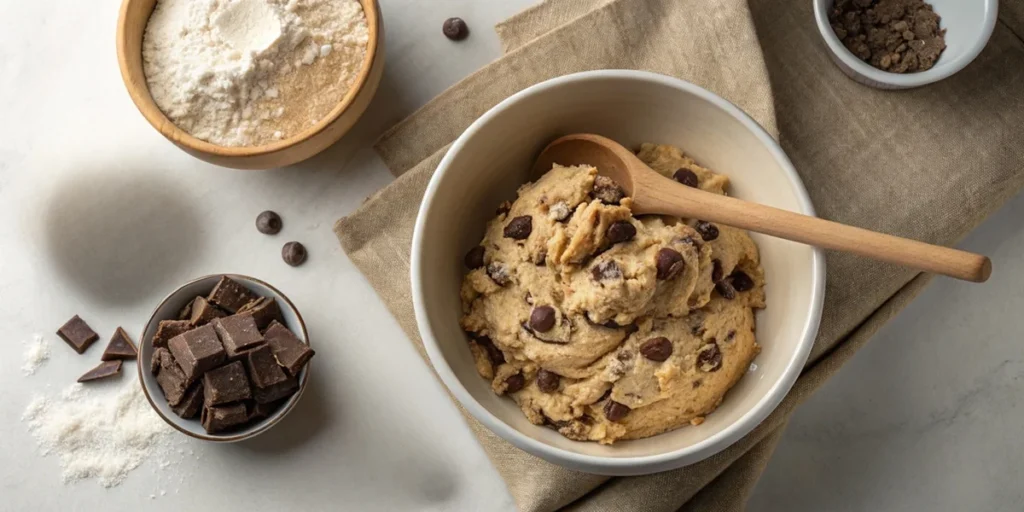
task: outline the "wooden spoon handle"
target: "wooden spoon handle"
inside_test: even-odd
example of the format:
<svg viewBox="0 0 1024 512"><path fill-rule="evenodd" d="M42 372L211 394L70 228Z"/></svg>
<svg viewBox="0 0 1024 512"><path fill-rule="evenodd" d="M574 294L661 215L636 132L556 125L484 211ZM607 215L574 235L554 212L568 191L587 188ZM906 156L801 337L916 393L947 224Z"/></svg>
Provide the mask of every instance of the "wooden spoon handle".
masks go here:
<svg viewBox="0 0 1024 512"><path fill-rule="evenodd" d="M644 187L646 196L634 206L637 213L662 213L680 217L706 220L824 248L854 253L862 256L973 282L985 282L991 274L991 263L988 257L981 255L881 233L725 196L701 191L664 178L654 187Z"/></svg>

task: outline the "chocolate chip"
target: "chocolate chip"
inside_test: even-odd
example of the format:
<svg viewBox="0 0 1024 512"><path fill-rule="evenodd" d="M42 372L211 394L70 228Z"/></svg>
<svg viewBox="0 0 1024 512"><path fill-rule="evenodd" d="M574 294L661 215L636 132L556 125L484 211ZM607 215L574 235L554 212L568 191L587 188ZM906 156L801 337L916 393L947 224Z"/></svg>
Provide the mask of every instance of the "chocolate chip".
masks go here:
<svg viewBox="0 0 1024 512"><path fill-rule="evenodd" d="M657 279L664 280L670 279L676 276L684 267L683 257L679 252L669 248L662 248L657 252L656 259Z"/></svg>
<svg viewBox="0 0 1024 512"><path fill-rule="evenodd" d="M443 33L449 40L458 41L465 39L469 33L468 25L460 18L456 17L452 17L444 21L442 28Z"/></svg>
<svg viewBox="0 0 1024 512"><path fill-rule="evenodd" d="M538 254L535 263L536 266L544 266L546 263L546 258L547 254L546 251L543 251Z"/></svg>
<svg viewBox="0 0 1024 512"><path fill-rule="evenodd" d="M505 215L509 213L511 209L511 204L509 201L505 201L499 205L499 206L496 210L496 215L499 216Z"/></svg>
<svg viewBox="0 0 1024 512"><path fill-rule="evenodd" d="M695 228L702 237L704 241L713 241L719 237L719 231L718 227L711 223L704 221L697 221Z"/></svg>
<svg viewBox="0 0 1024 512"><path fill-rule="evenodd" d="M607 234L609 241L613 244L624 242L631 240L637 235L637 229L631 222L624 220L613 222L608 229Z"/></svg>
<svg viewBox="0 0 1024 512"><path fill-rule="evenodd" d="M684 168L680 168L673 174L673 178L678 182L687 186L695 188L699 186L699 180L697 175L693 171Z"/></svg>
<svg viewBox="0 0 1024 512"><path fill-rule="evenodd" d="M616 358L620 361L627 362L633 359L633 353L627 350L623 350L616 355Z"/></svg>
<svg viewBox="0 0 1024 512"><path fill-rule="evenodd" d="M670 340L665 337L655 337L644 342L640 347L640 353L647 359L658 362L662 362L668 359L671 355L673 351L673 346Z"/></svg>
<svg viewBox="0 0 1024 512"><path fill-rule="evenodd" d="M559 375L549 371L542 369L538 371L536 379L538 387L543 393L551 393L556 391L559 389L560 379Z"/></svg>
<svg viewBox="0 0 1024 512"><path fill-rule="evenodd" d="M505 237L520 240L528 238L532 231L532 217L527 215L514 218L504 229L503 233Z"/></svg>
<svg viewBox="0 0 1024 512"><path fill-rule="evenodd" d="M695 389L701 387L702 383L702 381L698 379L692 382L692 388Z"/></svg>
<svg viewBox="0 0 1024 512"><path fill-rule="evenodd" d="M736 332L735 330L730 330L727 334L724 341L729 342L733 340L735 338Z"/></svg>
<svg viewBox="0 0 1024 512"><path fill-rule="evenodd" d="M604 413L608 421L617 422L623 419L631 410L628 406L611 400L609 400L604 407Z"/></svg>
<svg viewBox="0 0 1024 512"><path fill-rule="evenodd" d="M506 267L498 263L492 263L486 266L486 272L493 281L500 286L505 286L511 283L511 277Z"/></svg>
<svg viewBox="0 0 1024 512"><path fill-rule="evenodd" d="M283 226L282 220L279 215L275 212L267 210L260 213L256 220L256 226L259 232L270 235L279 233Z"/></svg>
<svg viewBox="0 0 1024 512"><path fill-rule="evenodd" d="M545 332L549 331L554 327L556 320L556 313L554 308L550 306L545 305L533 308L530 316L529 323L530 328L537 332Z"/></svg>
<svg viewBox="0 0 1024 512"><path fill-rule="evenodd" d="M697 358L697 365L699 369L705 372L713 372L717 371L721 368L723 356L716 341L712 340L711 342L703 346L698 353Z"/></svg>
<svg viewBox="0 0 1024 512"><path fill-rule="evenodd" d="M601 175L595 177L593 192L593 196L605 204L618 205L625 196L624 190L612 179Z"/></svg>
<svg viewBox="0 0 1024 512"><path fill-rule="evenodd" d="M307 257L307 252L305 248L301 243L293 241L285 244L282 249L282 259L289 265L295 267L304 263Z"/></svg>
<svg viewBox="0 0 1024 512"><path fill-rule="evenodd" d="M639 330L639 327L635 321L634 322L626 326L625 327L625 332L627 336L631 335Z"/></svg>
<svg viewBox="0 0 1024 512"><path fill-rule="evenodd" d="M736 291L733 287L729 280L723 280L715 285L715 290L724 298L730 300L734 299L736 296Z"/></svg>
<svg viewBox="0 0 1024 512"><path fill-rule="evenodd" d="M505 381L507 386L506 393L514 393L522 390L525 385L525 379L521 372L508 377Z"/></svg>
<svg viewBox="0 0 1024 512"><path fill-rule="evenodd" d="M481 246L476 246L467 252L464 259L464 263L468 269L475 269L484 266L485 247Z"/></svg>
<svg viewBox="0 0 1024 512"><path fill-rule="evenodd" d="M722 280L723 276L723 272L720 260L716 259L713 262L713 267L711 277L713 283L717 283Z"/></svg>
<svg viewBox="0 0 1024 512"><path fill-rule="evenodd" d="M481 336L475 339L476 343L485 349L492 364L496 366L505 363L505 360L503 352L497 348L489 337L485 336Z"/></svg>
<svg viewBox="0 0 1024 512"><path fill-rule="evenodd" d="M622 274L621 270L617 263L613 260L605 260L594 265L591 270L592 277L597 281L603 281L621 278Z"/></svg>
<svg viewBox="0 0 1024 512"><path fill-rule="evenodd" d="M751 277L743 271L735 270L731 275L731 282L732 286L736 291L741 292L749 291L754 287L754 283Z"/></svg>

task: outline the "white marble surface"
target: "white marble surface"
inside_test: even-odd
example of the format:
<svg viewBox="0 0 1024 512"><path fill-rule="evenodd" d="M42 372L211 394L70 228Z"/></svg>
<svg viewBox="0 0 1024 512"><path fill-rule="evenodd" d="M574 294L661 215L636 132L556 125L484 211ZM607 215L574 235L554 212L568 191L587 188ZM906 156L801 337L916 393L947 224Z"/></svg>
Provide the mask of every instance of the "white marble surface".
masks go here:
<svg viewBox="0 0 1024 512"><path fill-rule="evenodd" d="M0 116L0 296L4 343L13 357L0 357L0 510L182 509L315 510L511 510L511 499L458 413L363 278L342 253L329 227L391 178L368 146L377 134L462 77L498 56L499 44L490 26L530 4L531 0L381 0L387 28L387 69L376 100L352 133L324 154L295 168L271 172L234 172L199 163L170 145L145 123L125 94L116 65L113 40L118 0L0 3ZM1024 199L1019 197L964 244L995 256L996 278L982 287L939 280L797 414L751 505L752 510L1006 509L1021 498L1019 463L1024 451L1019 435L1022 362L1019 349L1024 261ZM293 414L274 430L251 442L226 446L180 440L196 454L162 470L149 460L118 487L106 490L92 481L63 486L56 459L39 457L20 417L32 393L57 393L93 364L113 328L122 324L136 337L155 303L175 285L197 275L227 271L258 275L283 289L304 313L318 354L311 387ZM105 338L84 356L77 356L51 333L74 313L81 313ZM39 332L49 338L53 356L34 376L21 375L21 341ZM456 46L438 34L443 18L459 14L474 28L471 39ZM252 225L256 213L270 207L285 217L285 231L274 239L257 234ZM296 270L280 263L279 246L291 238L305 243L311 252L309 263ZM219 471L240 466L242 474Z"/></svg>

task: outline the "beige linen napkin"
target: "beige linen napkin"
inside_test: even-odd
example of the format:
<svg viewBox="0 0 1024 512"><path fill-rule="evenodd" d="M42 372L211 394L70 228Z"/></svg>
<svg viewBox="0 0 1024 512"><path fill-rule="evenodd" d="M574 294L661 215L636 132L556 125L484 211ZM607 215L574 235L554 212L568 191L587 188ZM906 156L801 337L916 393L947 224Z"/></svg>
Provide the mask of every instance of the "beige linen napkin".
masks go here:
<svg viewBox="0 0 1024 512"><path fill-rule="evenodd" d="M399 178L334 227L344 250L370 281L422 354L410 300L408 261L414 219L427 182L450 143L478 116L513 92L551 77L588 69L611 68L646 69L690 80L735 102L778 138L801 174L821 217L942 244L954 243L1024 185L1024 45L1011 29L1024 27L1024 0L1004 1L1002 18L987 48L973 65L946 81L913 91L893 92L870 89L850 81L830 63L816 31L809 2L773 0L548 0L498 25L497 29L507 55L459 83L381 137L377 151ZM749 435L721 453L691 467L643 477L609 478L565 470L518 450L466 417L522 510L734 510L742 508L795 408L924 287L929 276L851 256L829 253L826 303L821 329L804 373L778 409Z"/></svg>

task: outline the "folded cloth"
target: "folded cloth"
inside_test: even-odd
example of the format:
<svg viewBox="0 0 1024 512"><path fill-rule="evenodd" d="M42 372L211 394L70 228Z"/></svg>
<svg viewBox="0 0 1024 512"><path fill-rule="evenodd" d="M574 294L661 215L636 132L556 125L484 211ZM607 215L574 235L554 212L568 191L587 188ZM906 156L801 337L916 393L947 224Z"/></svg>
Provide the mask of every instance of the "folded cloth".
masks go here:
<svg viewBox="0 0 1024 512"><path fill-rule="evenodd" d="M1003 1L1000 21L987 48L970 67L942 82L910 91L879 91L852 82L831 64L815 27L810 3L779 0L548 0L497 25L506 55L460 82L383 135L377 145L378 152L398 178L334 227L344 250L365 275L422 354L410 297L408 265L414 219L426 184L451 142L477 117L510 94L549 78L587 69L624 68L658 72L694 82L736 103L778 138L800 173L821 217L940 244L953 244L1024 185L1024 93L1024 44L1018 36L1024 26L1024 0ZM466 416L521 510L741 510L781 436L790 413L926 286L929 276L845 254L829 253L827 294L821 328L805 371L783 403L755 430L728 449L691 467L642 477L609 478L559 468L515 448Z"/></svg>

